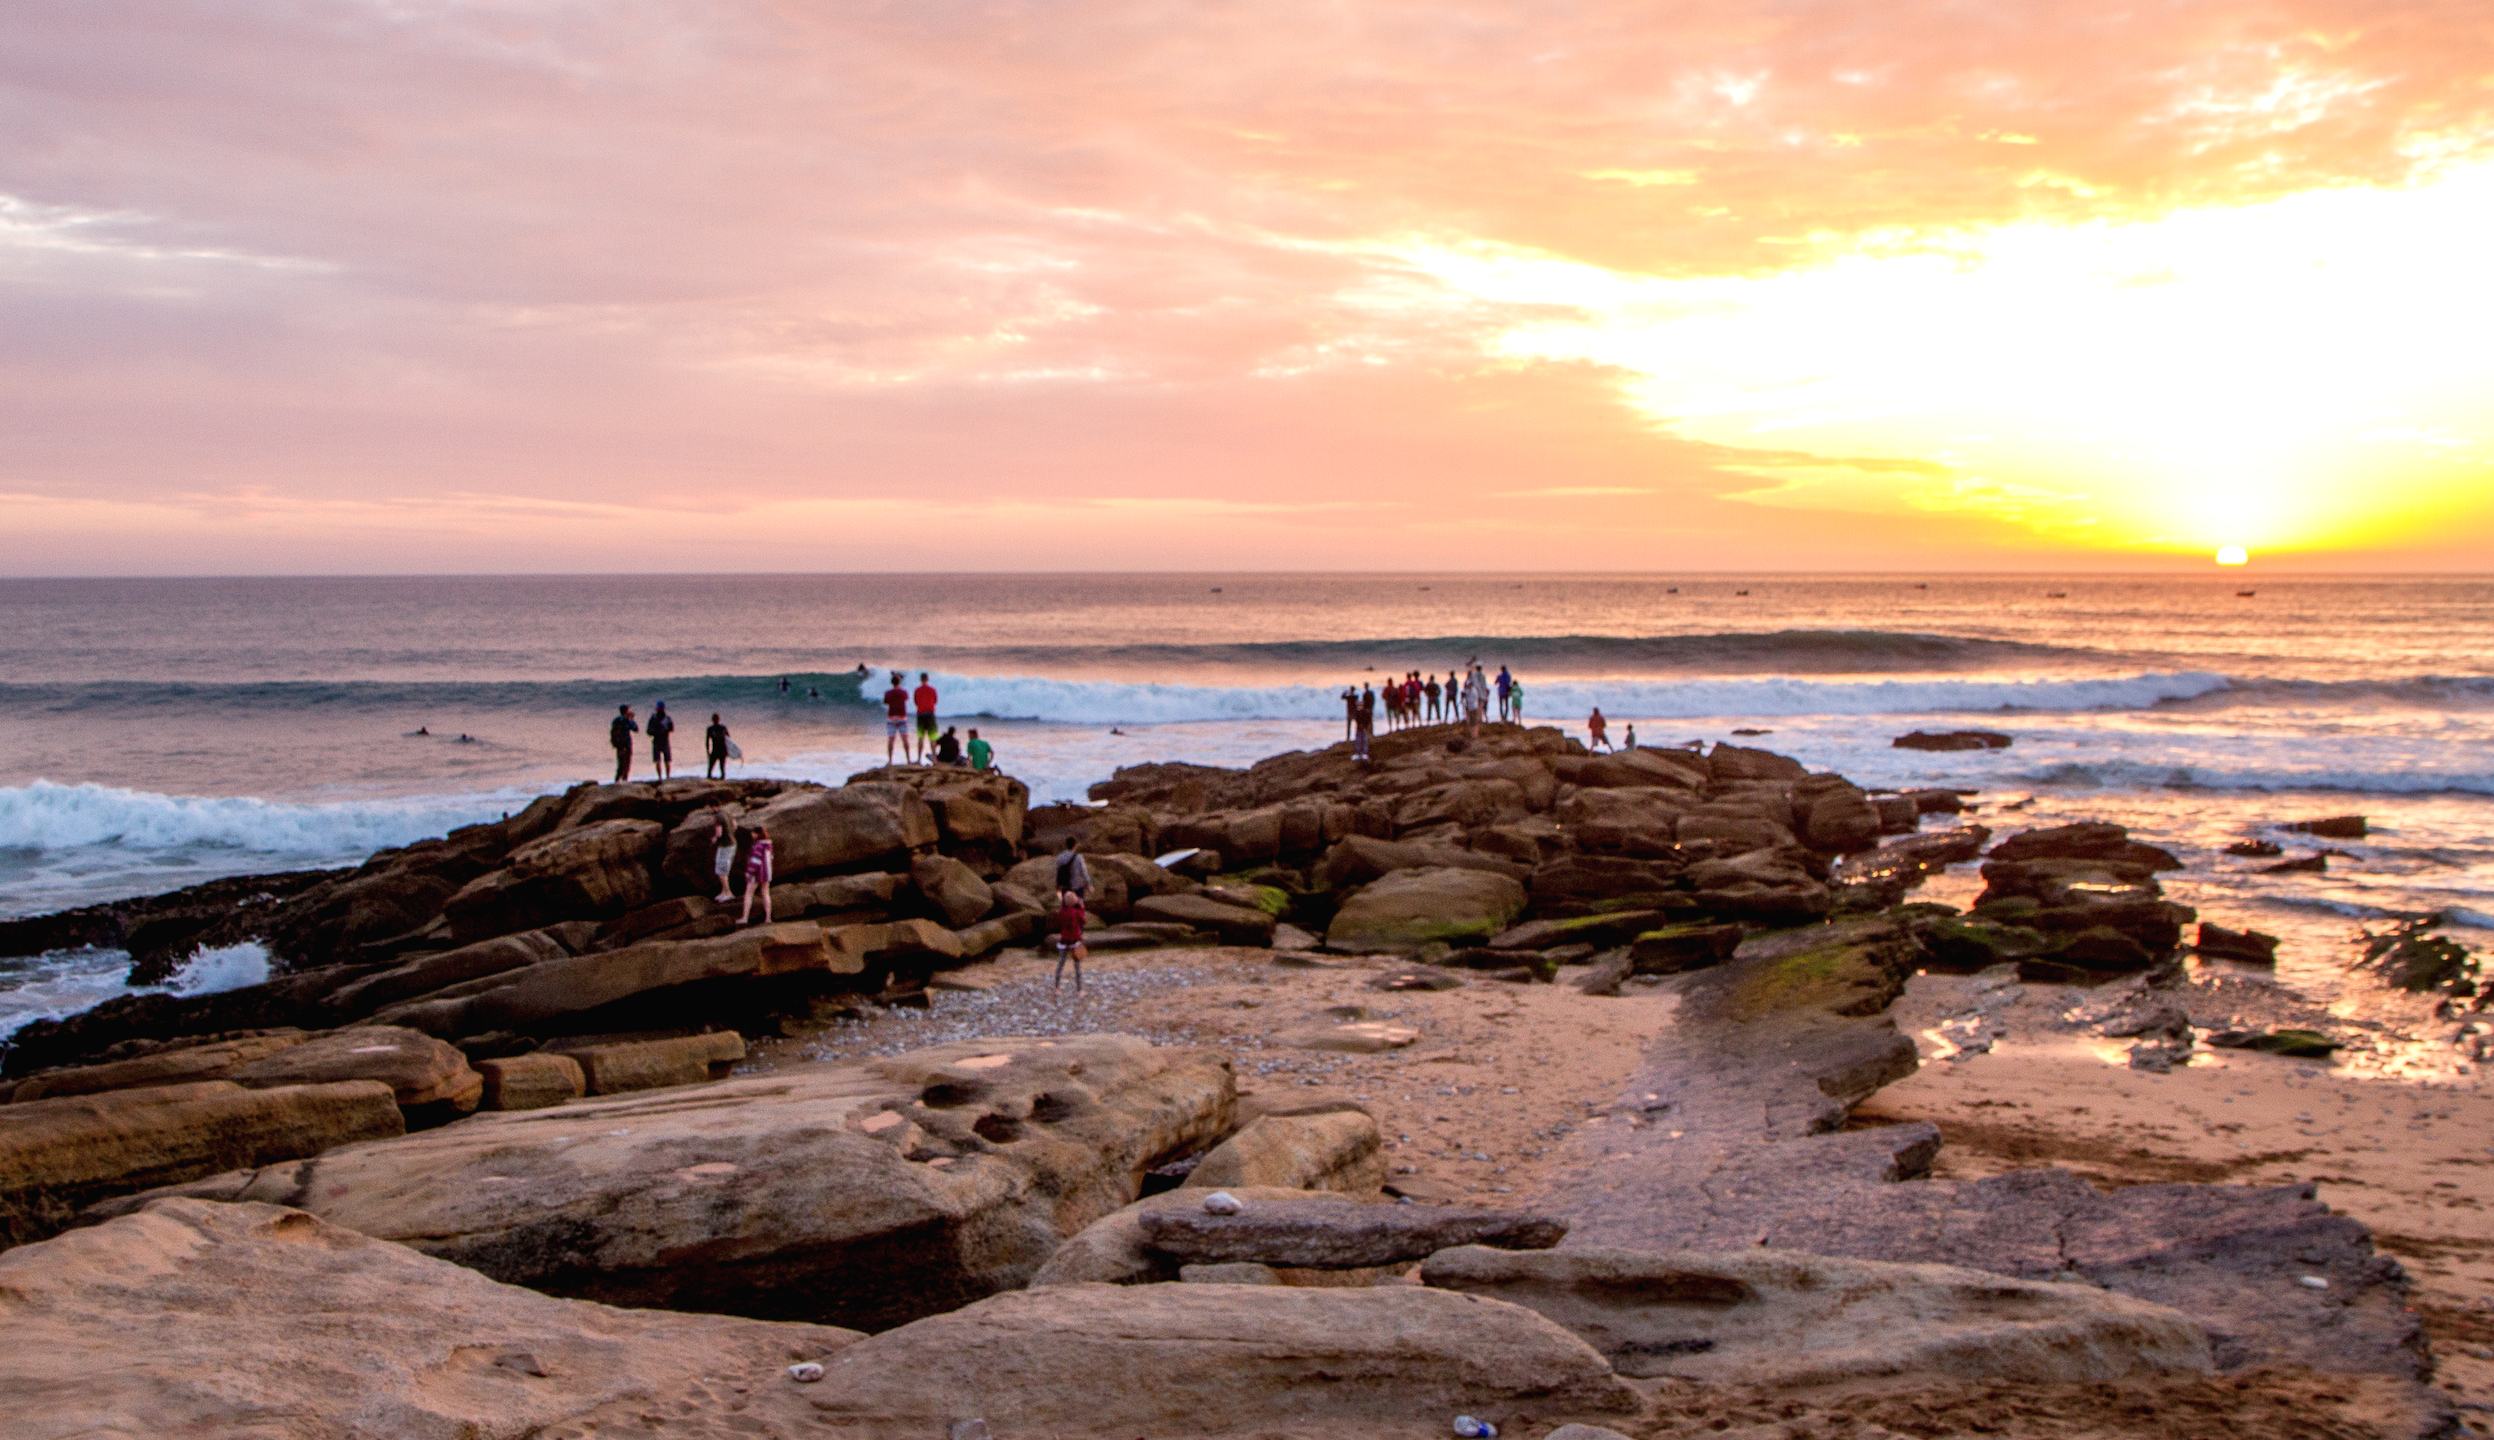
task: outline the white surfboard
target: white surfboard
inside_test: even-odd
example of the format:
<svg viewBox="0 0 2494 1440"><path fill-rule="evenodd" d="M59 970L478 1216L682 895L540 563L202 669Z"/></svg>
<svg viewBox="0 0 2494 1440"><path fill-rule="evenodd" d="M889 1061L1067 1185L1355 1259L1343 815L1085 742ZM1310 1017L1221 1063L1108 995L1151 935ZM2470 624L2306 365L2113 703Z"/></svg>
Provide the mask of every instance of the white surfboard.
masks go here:
<svg viewBox="0 0 2494 1440"><path fill-rule="evenodd" d="M1166 868L1182 863L1201 853L1200 848L1187 848L1170 852L1155 858L1154 862L1158 867Z"/></svg>
<svg viewBox="0 0 2494 1440"><path fill-rule="evenodd" d="M744 757L740 745L731 739L727 744L726 749L728 758L741 761Z"/></svg>

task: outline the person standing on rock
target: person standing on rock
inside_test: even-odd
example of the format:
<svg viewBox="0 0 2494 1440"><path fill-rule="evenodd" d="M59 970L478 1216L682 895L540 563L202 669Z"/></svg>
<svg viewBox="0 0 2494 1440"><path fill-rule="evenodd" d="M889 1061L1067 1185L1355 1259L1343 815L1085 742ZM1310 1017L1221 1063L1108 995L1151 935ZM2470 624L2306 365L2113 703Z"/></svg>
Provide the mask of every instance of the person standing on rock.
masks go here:
<svg viewBox="0 0 2494 1440"><path fill-rule="evenodd" d="M1078 850L1076 838L1069 834L1065 839L1057 860L1055 876L1057 890L1062 894L1072 894L1079 899L1086 898L1090 887L1090 877L1086 863Z"/></svg>
<svg viewBox="0 0 2494 1440"><path fill-rule="evenodd" d="M909 694L903 686L903 675L899 672L891 672L890 685L883 697L886 708L887 730L887 767L893 764L895 747L899 747L904 756L909 754L908 730Z"/></svg>
<svg viewBox="0 0 2494 1440"><path fill-rule="evenodd" d="M1364 684L1358 701L1354 740L1354 758L1364 763L1370 759L1375 726L1376 698L1373 688Z"/></svg>
<svg viewBox="0 0 2494 1440"><path fill-rule="evenodd" d="M1358 715L1358 692L1355 686L1347 686L1340 696L1345 708L1345 741L1349 742L1354 738Z"/></svg>
<svg viewBox="0 0 2494 1440"><path fill-rule="evenodd" d="M1510 717L1510 702L1513 680L1507 667L1503 663L1495 681L1495 687L1500 721L1505 723Z"/></svg>
<svg viewBox="0 0 2494 1440"><path fill-rule="evenodd" d="M1428 679L1424 687L1427 719L1433 723L1439 721L1442 715L1441 702L1441 686L1433 673Z"/></svg>
<svg viewBox="0 0 2494 1440"><path fill-rule="evenodd" d="M734 900L732 881L738 848L738 841L734 825L726 811L721 810L715 819L712 840L714 851L714 869L719 885L719 893L714 897L715 903L724 904Z"/></svg>
<svg viewBox="0 0 2494 1440"><path fill-rule="evenodd" d="M1525 714L1524 703L1524 688L1519 678L1510 681L1510 691L1509 695L1513 721L1519 725L1523 723Z"/></svg>
<svg viewBox="0 0 2494 1440"><path fill-rule="evenodd" d="M756 893L761 895L763 924L772 924L772 899L770 891L774 873L772 842L764 826L756 825L751 830L746 866L747 886L738 925L750 923Z"/></svg>
<svg viewBox="0 0 2494 1440"><path fill-rule="evenodd" d="M1085 904L1081 895L1069 890L1059 892L1059 931L1056 941L1058 958L1052 985L1052 995L1061 986L1067 961L1073 961L1075 994L1079 997L1083 988L1082 963L1087 956L1087 948L1084 942Z"/></svg>
<svg viewBox="0 0 2494 1440"><path fill-rule="evenodd" d="M1607 738L1607 722L1597 703L1592 709L1587 721L1589 750L1598 747L1605 750L1612 748Z"/></svg>
<svg viewBox="0 0 2494 1440"><path fill-rule="evenodd" d="M653 769L656 779L662 782L672 778L672 733L676 726L663 701L654 702L652 714L645 730L650 741Z"/></svg>
<svg viewBox="0 0 2494 1440"><path fill-rule="evenodd" d="M937 707L938 693L926 672L921 672L918 685L912 695L916 711L915 757L923 763L933 763L933 753L938 737Z"/></svg>
<svg viewBox="0 0 2494 1440"><path fill-rule="evenodd" d="M610 743L615 753L616 761L615 783L624 783L629 777L634 742L633 737L641 730L629 704L619 705L617 715L610 723Z"/></svg>
<svg viewBox="0 0 2494 1440"><path fill-rule="evenodd" d="M730 733L718 713L714 712L705 733L705 778L726 779L728 761L730 757Z"/></svg>

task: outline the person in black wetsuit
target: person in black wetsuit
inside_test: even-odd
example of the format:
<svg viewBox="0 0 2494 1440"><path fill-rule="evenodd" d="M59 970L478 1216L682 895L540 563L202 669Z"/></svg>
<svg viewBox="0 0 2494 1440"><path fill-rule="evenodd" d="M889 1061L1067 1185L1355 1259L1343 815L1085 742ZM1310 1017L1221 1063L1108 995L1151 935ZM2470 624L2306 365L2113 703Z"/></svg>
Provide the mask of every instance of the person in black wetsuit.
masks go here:
<svg viewBox="0 0 2494 1440"><path fill-rule="evenodd" d="M666 710L665 701L654 702L653 712L647 723L646 730L650 742L653 767L657 779L662 782L672 777L672 734L676 724Z"/></svg>
<svg viewBox="0 0 2494 1440"><path fill-rule="evenodd" d="M727 765L729 757L729 730L723 723L719 714L714 712L705 733L705 778L727 779Z"/></svg>
<svg viewBox="0 0 2494 1440"><path fill-rule="evenodd" d="M633 737L641 730L638 722L634 719L632 709L628 704L618 706L618 713L610 723L610 742L616 757L615 783L624 783L629 777L634 742Z"/></svg>

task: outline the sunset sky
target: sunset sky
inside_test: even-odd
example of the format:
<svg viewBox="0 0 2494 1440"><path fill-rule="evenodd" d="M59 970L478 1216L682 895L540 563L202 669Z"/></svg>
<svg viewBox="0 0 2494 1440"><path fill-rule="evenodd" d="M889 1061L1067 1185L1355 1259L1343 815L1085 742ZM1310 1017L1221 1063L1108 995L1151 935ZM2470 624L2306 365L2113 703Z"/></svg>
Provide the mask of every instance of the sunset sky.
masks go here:
<svg viewBox="0 0 2494 1440"><path fill-rule="evenodd" d="M1144 0L9 0L0 7L0 573L962 569L2205 569L2220 545L2248 546L2257 568L2483 570L2494 564L2494 8L2479 0L2207 0L2203 3L1681 0L1641 4Z"/></svg>

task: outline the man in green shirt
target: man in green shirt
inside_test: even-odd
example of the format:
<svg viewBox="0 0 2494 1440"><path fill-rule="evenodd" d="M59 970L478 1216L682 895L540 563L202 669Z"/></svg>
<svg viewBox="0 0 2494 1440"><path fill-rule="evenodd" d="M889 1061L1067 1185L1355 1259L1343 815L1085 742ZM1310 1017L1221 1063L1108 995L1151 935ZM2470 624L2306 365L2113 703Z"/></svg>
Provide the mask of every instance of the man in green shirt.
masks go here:
<svg viewBox="0 0 2494 1440"><path fill-rule="evenodd" d="M993 750L991 745L981 738L978 729L972 728L969 732L967 748L968 757L973 770L983 772L993 768Z"/></svg>

